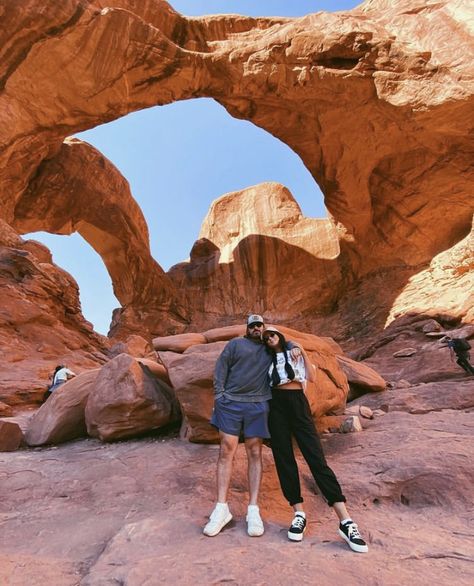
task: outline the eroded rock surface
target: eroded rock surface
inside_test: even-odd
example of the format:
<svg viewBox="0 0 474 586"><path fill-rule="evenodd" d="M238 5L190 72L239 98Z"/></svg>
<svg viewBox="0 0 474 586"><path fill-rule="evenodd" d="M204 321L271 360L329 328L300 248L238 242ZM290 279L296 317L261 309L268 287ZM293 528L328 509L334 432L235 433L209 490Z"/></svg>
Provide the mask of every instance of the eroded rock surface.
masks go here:
<svg viewBox="0 0 474 586"><path fill-rule="evenodd" d="M20 583L46 582L66 586L124 583L134 584L155 583L156 577L180 585L228 581L240 584L254 584L257 574L261 582L287 586L288 573L302 583L313 583L315 574L322 583L338 583L342 572L356 583L371 583L375 577L383 585L419 583L420 572L429 583L472 585L474 551L468 530L472 487L472 414L456 411L441 411L419 416L398 412L373 420L363 433L324 436L322 440L329 463L339 477L350 509L369 544L369 557L354 554L338 536L336 516L316 492L314 482L303 472L302 487L308 521L305 539L297 548L289 547L286 535L292 512L280 492L270 449L264 448L264 471L260 505L266 529L256 548L246 533L245 515L247 502L246 459L243 445L237 451L228 502L236 520L216 538L206 538L201 531L214 504L217 446L191 444L174 439L155 438L104 445L92 439L73 442L54 449L30 450L19 454L0 454L0 465L7 474L2 480L2 539L0 543L0 582L8 583L12 576ZM436 525L436 532L426 532L426 525Z"/></svg>
<svg viewBox="0 0 474 586"><path fill-rule="evenodd" d="M2 45L0 141L2 145L0 185L3 218L21 232L41 228L62 234L78 230L104 258L123 308L115 314L112 331L121 338L143 329L153 335L177 333L189 327L191 318L223 326L222 318L248 309L261 310L270 305L269 319L280 318L301 328L305 321L314 327L318 319L342 305L345 292L365 278L375 286L381 271L398 272L382 306L385 318L408 278L426 269L433 256L449 249L469 233L472 215L472 151L468 134L473 91L473 46L467 24L472 7L468 0L426 5L425 0L404 1L368 0L350 12L320 13L292 19L221 16L188 19L174 12L165 1L71 0L60 5L50 0L43 3L40 12L33 1L19 7L11 0L5 11ZM205 237L198 241L191 259L197 268L185 275L166 275L150 256L146 228L124 182L93 149L66 136L142 108L202 96L214 98L234 116L252 121L289 145L300 157L322 189L330 216L314 230L302 250L277 235L246 236L247 220L239 228L243 237L233 252L234 264L208 275L217 253L225 258L236 237L232 236L220 245ZM229 291L266 263L271 279L273 254L284 259L281 268L304 264L311 276L308 289L319 293L291 303L286 298L277 309L272 306L273 292L263 281L259 285L262 307L257 309L245 286L229 296ZM204 298L190 294L183 305L176 281L193 292L203 281L213 289ZM58 221L53 218L53 202L58 193L68 213ZM219 285L217 277L221 270L224 277L232 276L229 290ZM303 219L298 222L298 239L313 222ZM419 296L415 295L402 310L419 308ZM114 189L104 189L104 176ZM207 230L220 241L219 231Z"/></svg>

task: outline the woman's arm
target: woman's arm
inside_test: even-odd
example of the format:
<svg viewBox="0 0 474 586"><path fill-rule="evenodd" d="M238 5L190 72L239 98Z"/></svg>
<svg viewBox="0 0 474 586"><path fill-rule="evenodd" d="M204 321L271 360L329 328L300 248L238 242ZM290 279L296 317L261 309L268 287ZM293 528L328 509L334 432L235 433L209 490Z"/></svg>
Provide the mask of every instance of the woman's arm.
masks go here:
<svg viewBox="0 0 474 586"><path fill-rule="evenodd" d="M302 347L301 351L304 362L307 381L311 382L315 382L316 380L316 365L312 364L306 352Z"/></svg>

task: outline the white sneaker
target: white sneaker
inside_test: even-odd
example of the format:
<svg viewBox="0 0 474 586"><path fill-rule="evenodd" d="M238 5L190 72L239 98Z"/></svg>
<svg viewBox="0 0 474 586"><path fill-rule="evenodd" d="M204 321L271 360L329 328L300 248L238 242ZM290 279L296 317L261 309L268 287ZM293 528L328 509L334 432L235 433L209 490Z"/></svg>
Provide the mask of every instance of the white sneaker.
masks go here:
<svg viewBox="0 0 474 586"><path fill-rule="evenodd" d="M248 526L247 531L249 536L259 536L263 535L264 531L264 526L259 511L259 507L255 505L249 505L246 519Z"/></svg>
<svg viewBox="0 0 474 586"><path fill-rule="evenodd" d="M204 528L203 531L204 534L211 537L217 535L223 528L227 524L232 520L232 515L228 507L227 503L217 503L215 508L211 514L208 522Z"/></svg>

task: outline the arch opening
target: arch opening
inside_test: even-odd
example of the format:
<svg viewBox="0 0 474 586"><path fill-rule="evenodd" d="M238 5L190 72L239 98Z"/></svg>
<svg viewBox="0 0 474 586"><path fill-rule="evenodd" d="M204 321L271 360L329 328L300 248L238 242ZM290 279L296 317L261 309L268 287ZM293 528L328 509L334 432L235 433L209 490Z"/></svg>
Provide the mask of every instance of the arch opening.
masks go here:
<svg viewBox="0 0 474 586"><path fill-rule="evenodd" d="M234 118L213 99L200 98L142 110L77 135L81 139L93 145L115 165L129 182L132 195L139 205L148 223L152 256L166 270L187 258L198 236L200 227L213 201L227 193L241 190L263 182L279 182L290 190L305 216L315 218L327 218L321 190L296 153L284 143L250 122Z"/></svg>
<svg viewBox="0 0 474 586"><path fill-rule="evenodd" d="M110 326L112 311L121 305L114 294L111 279L100 255L77 233L69 235L59 235L46 232L33 232L21 236L25 239L37 240L48 247L52 254L54 264L71 274L78 284L81 307L84 317L93 324L95 331L106 336Z"/></svg>

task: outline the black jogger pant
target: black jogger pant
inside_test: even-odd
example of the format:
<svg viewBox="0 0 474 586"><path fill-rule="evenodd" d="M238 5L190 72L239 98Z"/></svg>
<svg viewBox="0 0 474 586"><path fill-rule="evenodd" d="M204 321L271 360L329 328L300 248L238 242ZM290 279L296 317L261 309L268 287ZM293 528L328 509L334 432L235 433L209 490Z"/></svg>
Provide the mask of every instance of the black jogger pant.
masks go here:
<svg viewBox="0 0 474 586"><path fill-rule="evenodd" d="M271 438L271 446L282 491L291 506L303 502L297 465L292 444L292 437L294 437L302 454L308 465L317 485L330 506L337 502L342 502L346 501L336 476L327 463L322 448L311 414L307 399L302 390L285 390L273 388L270 404L269 423Z"/></svg>
<svg viewBox="0 0 474 586"><path fill-rule="evenodd" d="M474 368L470 363L470 354L467 352L460 352L456 354L457 358L456 362L468 373L470 374L474 374Z"/></svg>

